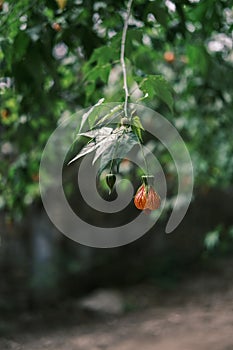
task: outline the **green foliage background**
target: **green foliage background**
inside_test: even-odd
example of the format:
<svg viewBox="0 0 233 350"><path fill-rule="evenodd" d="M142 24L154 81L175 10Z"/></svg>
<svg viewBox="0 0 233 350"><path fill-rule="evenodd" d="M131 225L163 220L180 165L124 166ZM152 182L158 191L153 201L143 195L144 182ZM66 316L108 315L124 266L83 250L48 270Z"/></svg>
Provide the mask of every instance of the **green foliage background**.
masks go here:
<svg viewBox="0 0 233 350"><path fill-rule="evenodd" d="M38 178L38 171L41 154L46 141L61 119L75 112L78 108L93 105L103 96L106 102L123 101L124 97L122 76L119 72L120 43L124 17L125 1L114 1L68 0L64 10L60 9L56 1L52 0L33 1L25 0L18 1L8 0L1 2L0 23L0 74L1 82L0 111L0 209L17 221L21 220L26 207L39 199ZM128 80L131 91L139 91L139 97L148 92L148 97L141 102L163 114L174 123L187 144L194 164L196 188L208 188L212 186L227 187L232 183L233 173L232 103L233 89L233 63L231 33L233 26L232 1L221 0L217 1L208 0L194 1L188 0L160 1L134 0L126 47L126 58L128 73ZM161 154L161 160L172 173L172 164L169 156ZM166 60L165 52L171 52L175 55L170 61ZM132 93L132 102L137 98Z"/></svg>

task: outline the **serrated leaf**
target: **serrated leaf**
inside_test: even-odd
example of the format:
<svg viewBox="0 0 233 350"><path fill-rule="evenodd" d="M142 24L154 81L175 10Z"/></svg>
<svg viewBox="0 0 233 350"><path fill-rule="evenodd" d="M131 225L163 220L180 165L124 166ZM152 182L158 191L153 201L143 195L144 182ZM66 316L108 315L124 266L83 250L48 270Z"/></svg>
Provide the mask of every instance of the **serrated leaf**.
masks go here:
<svg viewBox="0 0 233 350"><path fill-rule="evenodd" d="M141 142L143 141L142 136L142 130L144 130L144 128L143 127L140 119L139 116L134 116L132 119L132 129L133 131Z"/></svg>
<svg viewBox="0 0 233 350"><path fill-rule="evenodd" d="M98 111L95 111L98 113L91 113L91 114L88 119L88 121L90 129L97 128L95 127L99 126L99 123L96 122L101 119L102 119L103 116L109 113L109 107L105 105L101 105L103 106L98 107Z"/></svg>
<svg viewBox="0 0 233 350"><path fill-rule="evenodd" d="M116 128L113 133L110 134L100 139L98 139L99 143L98 144L99 146L97 150L96 149L96 154L94 158L93 163L94 164L99 157L111 147L116 145L118 140L122 135L125 131L125 128L123 127L119 128ZM103 129L105 128L100 128ZM108 129L107 127L106 129Z"/></svg>
<svg viewBox="0 0 233 350"><path fill-rule="evenodd" d="M120 37L117 35L112 39L110 44L95 49L92 55L89 60L82 66L83 78L83 82L87 83L86 92L87 101L91 96L96 87L97 82L100 81L107 85L109 76L112 66L113 62L119 61L119 45Z"/></svg>
<svg viewBox="0 0 233 350"><path fill-rule="evenodd" d="M106 137L112 133L113 129L109 127L103 127L99 129L94 129L86 132L84 133L80 133L77 135L81 136L85 136L93 139L95 138L97 142Z"/></svg>
<svg viewBox="0 0 233 350"><path fill-rule="evenodd" d="M99 157L113 147L115 147L118 137L116 134L111 134L99 143L99 146L96 151L95 156L93 160L93 165L96 162Z"/></svg>
<svg viewBox="0 0 233 350"><path fill-rule="evenodd" d="M82 69L86 79L86 77L94 66L102 67L102 66L110 64L114 61L119 61L119 50L121 38L120 33L118 33L111 41L109 44L95 49L90 58L88 62L87 62L83 65Z"/></svg>
<svg viewBox="0 0 233 350"><path fill-rule="evenodd" d="M89 70L87 75L85 76L85 80L91 81L95 81L98 79L102 81L103 83L107 83L108 81L109 74L111 70L111 64L109 63L107 63L103 65L97 65Z"/></svg>
<svg viewBox="0 0 233 350"><path fill-rule="evenodd" d="M99 175L113 159L120 159L125 158L130 151L138 142L137 138L134 133L130 132L131 133L124 133L118 137L118 139L113 141L113 142L108 144L108 147L104 149L102 154L101 156L100 165L98 173Z"/></svg>
<svg viewBox="0 0 233 350"><path fill-rule="evenodd" d="M104 98L102 98L83 115L82 118L80 126L79 131L80 132L88 118L94 110L95 108L96 107L100 105L104 102Z"/></svg>
<svg viewBox="0 0 233 350"><path fill-rule="evenodd" d="M89 61L89 64L92 63L96 62L98 66L99 65L103 65L109 63L112 59L115 54L111 49L109 46L101 46L103 47L96 48L93 53Z"/></svg>
<svg viewBox="0 0 233 350"><path fill-rule="evenodd" d="M156 96L158 96L162 101L166 103L172 113L173 111L173 98L172 94L173 90L169 83L165 80L165 78L160 75L149 75L141 81L137 78L136 79L139 84L139 88L142 90L144 94L148 93L148 98L152 99Z"/></svg>
<svg viewBox="0 0 233 350"><path fill-rule="evenodd" d="M90 142L71 160L68 164L68 165L85 155L95 150L102 145L103 142L105 142L110 134L111 134L113 130L112 128L104 127L103 128L92 130L89 131L84 133L79 133L78 136L82 136L87 137L94 140L92 141L94 142Z"/></svg>
<svg viewBox="0 0 233 350"><path fill-rule="evenodd" d="M124 158L134 145L138 144L138 140L136 135L132 132L126 132L126 128L122 126L114 130L108 127L104 127L99 129L91 130L87 132L78 134L80 136L84 136L89 138L93 140L86 145L68 164L68 165L72 163L83 156L92 152L96 151L93 161L93 165L101 156L101 170L113 159L118 158Z"/></svg>
<svg viewBox="0 0 233 350"><path fill-rule="evenodd" d="M123 105L122 104L118 105L111 109L110 112L103 116L96 124L96 126L101 124L110 119L110 118L114 119L114 118L119 115L118 114L119 111L123 111ZM116 114L118 115L115 115Z"/></svg>
<svg viewBox="0 0 233 350"><path fill-rule="evenodd" d="M88 143L74 158L67 164L69 165L83 156L90 153L94 151L98 146L95 142L90 142L92 143Z"/></svg>

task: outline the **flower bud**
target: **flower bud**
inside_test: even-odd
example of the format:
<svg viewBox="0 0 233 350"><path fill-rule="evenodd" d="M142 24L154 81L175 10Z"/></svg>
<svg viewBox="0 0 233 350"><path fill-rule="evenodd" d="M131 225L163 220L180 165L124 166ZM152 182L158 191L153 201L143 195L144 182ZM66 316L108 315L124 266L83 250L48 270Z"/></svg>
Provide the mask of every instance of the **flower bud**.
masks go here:
<svg viewBox="0 0 233 350"><path fill-rule="evenodd" d="M116 180L116 175L111 173L109 174L107 174L106 177L106 182L108 186L110 191L108 192L111 193L112 191L112 190L114 187Z"/></svg>

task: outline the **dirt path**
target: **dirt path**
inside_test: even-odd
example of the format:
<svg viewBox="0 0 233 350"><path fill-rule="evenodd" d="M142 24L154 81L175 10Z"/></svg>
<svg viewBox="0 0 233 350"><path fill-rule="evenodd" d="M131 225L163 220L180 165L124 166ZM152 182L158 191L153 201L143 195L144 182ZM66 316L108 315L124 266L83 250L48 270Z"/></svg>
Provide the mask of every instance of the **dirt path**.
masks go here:
<svg viewBox="0 0 233 350"><path fill-rule="evenodd" d="M61 322L63 326L52 330L49 323L44 325L40 330L29 331L25 330L19 334L0 340L0 350L7 350L102 350L139 350L233 350L233 281L231 269L232 265L212 277L202 276L183 284L171 293L167 291L164 295L158 294L154 286L139 286L125 292L124 297L132 303L138 302L138 306L135 310L122 315L113 317L101 316L87 317L82 323L82 320L75 322L71 325L67 324L66 316Z"/></svg>

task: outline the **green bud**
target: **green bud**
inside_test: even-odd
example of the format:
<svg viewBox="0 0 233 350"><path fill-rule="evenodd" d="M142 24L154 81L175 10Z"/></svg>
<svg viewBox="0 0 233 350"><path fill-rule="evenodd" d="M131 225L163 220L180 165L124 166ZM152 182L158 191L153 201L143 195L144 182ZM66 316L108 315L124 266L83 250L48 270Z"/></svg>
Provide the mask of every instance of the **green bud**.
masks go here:
<svg viewBox="0 0 233 350"><path fill-rule="evenodd" d="M108 186L110 191L108 192L111 193L112 191L112 190L114 187L116 180L116 175L111 173L109 174L107 174L106 177L106 182Z"/></svg>

